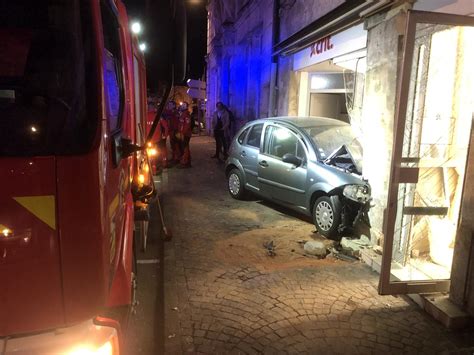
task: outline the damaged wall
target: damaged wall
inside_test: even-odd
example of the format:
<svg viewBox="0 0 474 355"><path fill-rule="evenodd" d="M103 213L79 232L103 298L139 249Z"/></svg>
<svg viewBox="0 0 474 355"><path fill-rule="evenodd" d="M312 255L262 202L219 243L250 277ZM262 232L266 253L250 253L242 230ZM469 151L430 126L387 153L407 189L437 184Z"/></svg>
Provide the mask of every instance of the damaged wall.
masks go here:
<svg viewBox="0 0 474 355"><path fill-rule="evenodd" d="M364 95L364 102L362 110L363 158L363 174L370 182L372 189L372 194L374 207L369 212L372 226L371 235L372 241L376 242L382 235L384 210L386 206L388 185L393 139L393 128L396 104L397 81L400 61L402 37L404 33L406 20L406 10L404 6L385 13L376 15L366 21L366 27L368 31L367 54L367 65Z"/></svg>

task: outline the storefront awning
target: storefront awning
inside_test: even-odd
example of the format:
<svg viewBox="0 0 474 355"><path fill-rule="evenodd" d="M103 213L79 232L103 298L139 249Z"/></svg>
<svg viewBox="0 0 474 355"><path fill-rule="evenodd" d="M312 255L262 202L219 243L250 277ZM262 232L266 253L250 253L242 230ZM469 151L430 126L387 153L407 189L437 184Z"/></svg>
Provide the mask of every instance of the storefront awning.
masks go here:
<svg viewBox="0 0 474 355"><path fill-rule="evenodd" d="M273 55L289 55L299 51L304 48L307 47L316 41L332 34L343 30L363 21L363 17L368 14L382 9L394 2L390 0L348 0L329 13L313 22L304 28L277 44L273 48Z"/></svg>

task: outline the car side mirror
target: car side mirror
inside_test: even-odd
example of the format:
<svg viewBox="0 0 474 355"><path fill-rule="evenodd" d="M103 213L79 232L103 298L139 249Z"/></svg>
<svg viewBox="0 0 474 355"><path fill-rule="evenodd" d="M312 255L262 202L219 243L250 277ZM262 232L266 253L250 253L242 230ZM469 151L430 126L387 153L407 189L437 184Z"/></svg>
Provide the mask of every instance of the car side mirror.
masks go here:
<svg viewBox="0 0 474 355"><path fill-rule="evenodd" d="M112 143L113 147L113 158L115 166L119 165L121 160L129 157L133 154L138 151L143 150L143 147L133 143L130 139L122 137L119 133L113 137Z"/></svg>
<svg viewBox="0 0 474 355"><path fill-rule="evenodd" d="M122 159L127 158L134 154L136 152L143 150L143 147L133 143L130 139L124 138L122 136L121 141L121 151Z"/></svg>
<svg viewBox="0 0 474 355"><path fill-rule="evenodd" d="M282 161L286 163L292 164L298 167L302 165L303 160L302 159L295 156L295 155L290 153L286 153L282 158Z"/></svg>

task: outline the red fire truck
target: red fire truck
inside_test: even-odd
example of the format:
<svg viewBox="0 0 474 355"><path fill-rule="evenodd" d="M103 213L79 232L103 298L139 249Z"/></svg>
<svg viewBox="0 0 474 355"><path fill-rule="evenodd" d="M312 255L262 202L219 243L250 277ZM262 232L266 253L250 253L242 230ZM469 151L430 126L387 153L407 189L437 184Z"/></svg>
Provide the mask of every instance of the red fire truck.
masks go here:
<svg viewBox="0 0 474 355"><path fill-rule="evenodd" d="M136 40L130 33L126 10L120 0L11 0L0 2L0 180L3 186L0 190L0 354L119 354L127 319L134 302L134 227L155 191L145 150L146 95L145 64Z"/></svg>

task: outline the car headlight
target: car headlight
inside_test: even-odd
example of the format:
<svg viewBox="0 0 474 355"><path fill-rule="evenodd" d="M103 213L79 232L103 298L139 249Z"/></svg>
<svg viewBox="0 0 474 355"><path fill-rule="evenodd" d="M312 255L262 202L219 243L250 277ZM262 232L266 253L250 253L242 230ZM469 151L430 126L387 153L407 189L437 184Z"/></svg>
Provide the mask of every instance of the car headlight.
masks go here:
<svg viewBox="0 0 474 355"><path fill-rule="evenodd" d="M118 322L104 318L96 318L65 328L61 328L43 333L35 334L23 337L17 337L6 340L6 349L2 349L2 354L29 354L33 355L46 354L79 355L117 355L121 354L120 348L119 331L115 327Z"/></svg>
<svg viewBox="0 0 474 355"><path fill-rule="evenodd" d="M343 195L347 198L354 201L362 203L367 203L370 199L370 190L368 186L366 185L348 185L344 187L343 191Z"/></svg>
<svg viewBox="0 0 474 355"><path fill-rule="evenodd" d="M67 355L113 355L118 354L118 353L116 349L118 348L114 347L114 343L112 340L108 340L106 343L101 346L96 347L88 345L80 346L70 351Z"/></svg>

